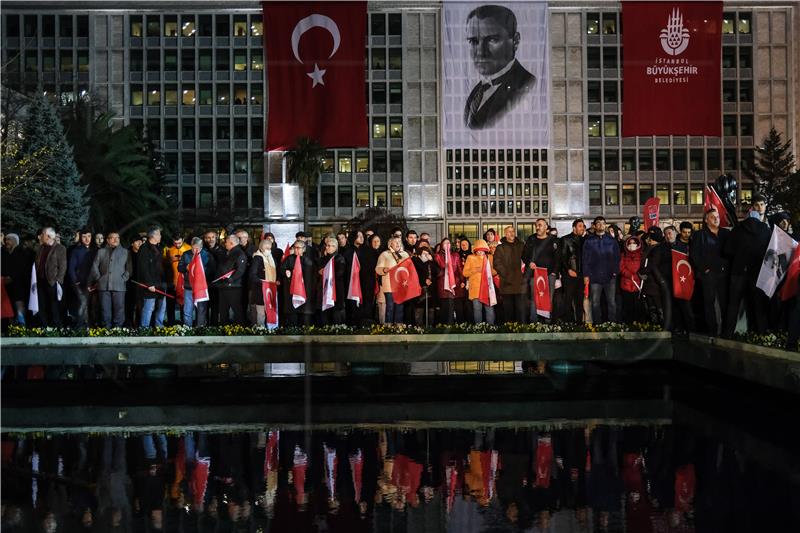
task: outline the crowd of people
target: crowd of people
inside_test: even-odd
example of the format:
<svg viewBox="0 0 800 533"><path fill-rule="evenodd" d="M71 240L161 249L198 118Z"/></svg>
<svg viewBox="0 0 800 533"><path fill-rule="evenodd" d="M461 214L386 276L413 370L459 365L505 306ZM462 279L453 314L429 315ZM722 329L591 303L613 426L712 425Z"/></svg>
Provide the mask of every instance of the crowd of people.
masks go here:
<svg viewBox="0 0 800 533"><path fill-rule="evenodd" d="M708 210L699 231L688 220L676 226L653 226L644 231L638 218L633 216L624 230L599 216L588 225L581 219L573 220L571 233L561 236L544 218L536 220L535 233L522 240L512 226L489 230L473 241L463 235L432 242L431 235L397 227L384 236L368 228L328 235L315 244L309 232L298 232L295 241L282 249L270 232L254 240L246 230L230 231L222 239L216 230L185 238L181 234L164 244L160 228L152 228L123 248L119 233L98 234L83 228L66 249L53 227L41 229L36 247L24 246L16 234L5 234L1 272L13 307L13 322L49 326L145 327L178 324L189 326L247 324L266 326L392 323L417 325L554 321L583 322L653 322L673 331L704 332L714 336L733 336L743 307L748 330L764 333L769 328L788 329L796 299L783 303L776 294L771 301L755 284L774 224L790 232L790 218L786 212L767 219L764 199L756 196L747 217L730 229L720 227L720 212ZM420 295L398 303L394 297L389 271L410 257L421 288ZM687 271L693 273L695 288L690 297L674 295L672 249L687 255ZM189 273L193 263L202 262L204 278L201 289ZM549 291L548 310L537 309L536 292ZM278 296L272 301L263 283L273 283ZM29 308L32 286L37 297L35 317ZM193 291L208 289L208 298L193 297ZM546 268L546 280L533 276Z"/></svg>
<svg viewBox="0 0 800 533"><path fill-rule="evenodd" d="M572 522L575 531L694 531L694 524L716 531L731 530L739 514L752 510L754 501L775 509L774 494L783 490L739 451L715 439L698 439L684 428L669 426L594 426L559 429L516 428L399 430L335 429L310 433L278 429L248 433L190 432L181 434L81 435L3 439L2 531L188 531L319 531L344 532L395 531L388 521L403 522L402 531L552 531L556 523Z"/></svg>

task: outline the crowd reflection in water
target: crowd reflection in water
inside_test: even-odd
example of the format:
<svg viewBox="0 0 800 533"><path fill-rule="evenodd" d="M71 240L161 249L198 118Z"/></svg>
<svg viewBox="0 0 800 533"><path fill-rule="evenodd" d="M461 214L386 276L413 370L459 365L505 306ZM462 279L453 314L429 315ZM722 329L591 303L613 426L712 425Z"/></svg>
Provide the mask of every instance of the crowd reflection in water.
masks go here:
<svg viewBox="0 0 800 533"><path fill-rule="evenodd" d="M613 531L646 532L725 530L736 517L729 513L766 497L757 487L764 475L728 447L671 426L633 427L595 426L544 431L532 428L473 430L352 430L303 432L278 430L235 434L197 432L119 436L70 435L28 438L2 437L2 531L91 531L156 532L268 531L273 532L444 531L462 533L476 531Z"/></svg>

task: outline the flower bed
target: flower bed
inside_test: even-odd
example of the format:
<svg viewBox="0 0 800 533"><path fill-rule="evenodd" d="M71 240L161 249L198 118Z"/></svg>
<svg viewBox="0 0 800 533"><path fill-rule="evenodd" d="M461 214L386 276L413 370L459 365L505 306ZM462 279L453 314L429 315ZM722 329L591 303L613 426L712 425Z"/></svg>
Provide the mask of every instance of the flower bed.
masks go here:
<svg viewBox="0 0 800 533"><path fill-rule="evenodd" d="M196 336L254 336L277 335L405 335L430 334L552 333L641 332L659 332L663 329L658 325L643 323L625 324L609 322L597 324L559 323L553 324L536 323L532 324L506 323L501 325L473 324L438 325L427 328L397 324L390 324L366 326L349 326L345 325L286 327L270 330L257 326L228 325L222 326L208 326L193 328L180 325L157 328L48 328L9 326L6 336L18 338L57 337L173 337Z"/></svg>
<svg viewBox="0 0 800 533"><path fill-rule="evenodd" d="M784 331L776 331L763 334L753 333L735 334L733 340L740 342L771 348L794 351L800 351L800 343L792 347L787 347L788 336L788 332Z"/></svg>

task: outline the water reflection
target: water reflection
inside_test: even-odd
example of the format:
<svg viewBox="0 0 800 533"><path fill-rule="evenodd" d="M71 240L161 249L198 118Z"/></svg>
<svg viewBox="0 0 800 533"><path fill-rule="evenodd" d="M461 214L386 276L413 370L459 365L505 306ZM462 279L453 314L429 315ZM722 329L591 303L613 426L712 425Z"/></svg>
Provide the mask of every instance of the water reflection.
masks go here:
<svg viewBox="0 0 800 533"><path fill-rule="evenodd" d="M343 429L309 432L278 430L243 433L186 432L181 434L2 436L2 531L197 531L332 532L385 531L497 532L506 531L730 531L739 529L740 519L764 502L776 524L797 524L797 511L790 511L798 488L766 472L734 447L675 425L631 426L589 425L585 427L553 428L419 429Z"/></svg>

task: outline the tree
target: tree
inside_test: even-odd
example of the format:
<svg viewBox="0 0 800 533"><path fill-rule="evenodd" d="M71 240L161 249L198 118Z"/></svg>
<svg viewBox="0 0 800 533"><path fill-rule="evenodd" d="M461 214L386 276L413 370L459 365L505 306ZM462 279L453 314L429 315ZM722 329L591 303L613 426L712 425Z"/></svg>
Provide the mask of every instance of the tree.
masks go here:
<svg viewBox="0 0 800 533"><path fill-rule="evenodd" d="M773 126L765 138L762 145L756 147L756 159L752 168L747 171L747 175L754 180L756 192L764 196L768 207L768 213L771 214L789 207L781 203L789 199L788 195L796 180L790 179L794 165L794 155L790 152L791 139L784 144L781 135Z"/></svg>
<svg viewBox="0 0 800 533"><path fill-rule="evenodd" d="M383 242L386 242L391 235L393 229L397 227L402 228L404 235L408 228L406 219L393 213L387 209L378 207L372 207L364 210L350 220L343 226L343 230L350 234L356 231L364 231L370 229L380 236Z"/></svg>
<svg viewBox="0 0 800 533"><path fill-rule="evenodd" d="M174 220L176 211L164 197L158 156L143 142L134 126L113 127L113 113L96 114L89 105L80 102L65 111L64 120L68 138L75 150L75 158L90 199L90 223L96 230L119 231L124 237L128 237L149 226L168 227Z"/></svg>
<svg viewBox="0 0 800 533"><path fill-rule="evenodd" d="M48 225L54 227L67 240L88 221L89 210L85 187L80 182L80 175L74 159L72 147L67 142L62 125L55 109L43 94L36 94L26 109L27 114L21 122L18 134L12 137L3 145L3 184L2 207L4 225L26 237L34 236L37 228Z"/></svg>
<svg viewBox="0 0 800 533"><path fill-rule="evenodd" d="M317 141L304 137L298 138L296 148L287 152L286 156L288 161L288 178L290 182L297 183L303 190L304 213L303 218L304 230L309 231L309 201L310 191L317 187L322 169L322 160L325 150Z"/></svg>

